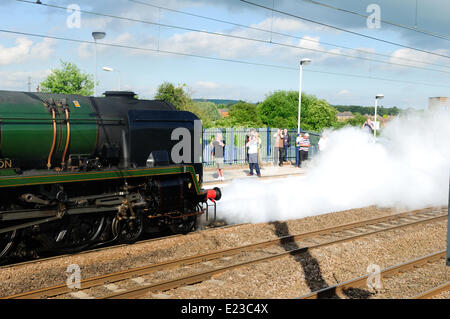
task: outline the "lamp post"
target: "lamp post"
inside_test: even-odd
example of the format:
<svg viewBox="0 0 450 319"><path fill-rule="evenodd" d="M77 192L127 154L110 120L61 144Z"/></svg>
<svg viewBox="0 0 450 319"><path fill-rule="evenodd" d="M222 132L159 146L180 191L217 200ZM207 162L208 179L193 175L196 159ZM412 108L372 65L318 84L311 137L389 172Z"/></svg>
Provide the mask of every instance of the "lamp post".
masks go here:
<svg viewBox="0 0 450 319"><path fill-rule="evenodd" d="M106 33L104 32L92 32L92 37L94 38L95 44L95 64L94 83L94 96L97 96L97 56L97 40L103 39L106 35Z"/></svg>
<svg viewBox="0 0 450 319"><path fill-rule="evenodd" d="M384 98L384 95L382 94L377 94L375 98L375 109L374 126L374 136L376 139L377 123L377 112L378 100Z"/></svg>
<svg viewBox="0 0 450 319"><path fill-rule="evenodd" d="M298 134L300 134L300 127L301 109L301 102L302 84L302 73L303 65L306 65L310 63L311 61L310 59L306 58L305 58L300 61L300 71L299 90L299 97L298 116Z"/></svg>
<svg viewBox="0 0 450 319"><path fill-rule="evenodd" d="M118 73L118 78L119 80L118 85L119 83L118 89L120 92L121 88L121 79L120 72L116 69L115 69L108 67L103 67L102 69L105 71L110 72L114 72L114 71Z"/></svg>

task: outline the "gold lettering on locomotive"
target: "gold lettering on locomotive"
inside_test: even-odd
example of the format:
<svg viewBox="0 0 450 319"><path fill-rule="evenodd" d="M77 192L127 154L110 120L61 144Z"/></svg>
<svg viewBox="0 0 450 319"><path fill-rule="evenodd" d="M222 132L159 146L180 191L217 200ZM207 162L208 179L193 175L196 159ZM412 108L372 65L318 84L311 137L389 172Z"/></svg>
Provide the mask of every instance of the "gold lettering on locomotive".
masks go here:
<svg viewBox="0 0 450 319"><path fill-rule="evenodd" d="M12 168L12 160L4 159L0 159L0 169L3 169Z"/></svg>

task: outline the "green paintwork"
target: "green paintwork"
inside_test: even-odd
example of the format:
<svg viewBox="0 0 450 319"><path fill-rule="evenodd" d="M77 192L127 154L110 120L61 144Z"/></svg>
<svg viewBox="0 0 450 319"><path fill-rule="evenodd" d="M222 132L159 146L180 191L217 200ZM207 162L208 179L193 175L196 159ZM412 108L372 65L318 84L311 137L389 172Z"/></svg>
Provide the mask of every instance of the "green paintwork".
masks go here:
<svg viewBox="0 0 450 319"><path fill-rule="evenodd" d="M0 176L6 176L17 175L14 169L0 169Z"/></svg>
<svg viewBox="0 0 450 319"><path fill-rule="evenodd" d="M136 169L108 170L82 173L78 172L74 173L62 172L55 172L49 173L45 170L38 170L35 174L26 176L17 176L12 177L0 176L0 188L37 185L44 184L80 182L97 180L118 179L150 176L179 174L186 173L190 173L192 177L197 194L201 194L200 186L196 177L194 167L192 166L171 166L167 167L163 167Z"/></svg>
<svg viewBox="0 0 450 319"><path fill-rule="evenodd" d="M53 139L53 131L52 116L43 102L51 96L56 103L66 97L70 112L70 123L71 135L68 154L92 154L96 148L98 124L89 99L83 96L34 93L30 94L19 92L0 91L0 115L1 127L0 154L2 158L8 158L17 161L39 160L46 162L50 151ZM65 147L67 130L65 120L65 114L62 109L58 107L57 126L57 136L52 163L58 167ZM80 107L76 107L73 101L78 101Z"/></svg>

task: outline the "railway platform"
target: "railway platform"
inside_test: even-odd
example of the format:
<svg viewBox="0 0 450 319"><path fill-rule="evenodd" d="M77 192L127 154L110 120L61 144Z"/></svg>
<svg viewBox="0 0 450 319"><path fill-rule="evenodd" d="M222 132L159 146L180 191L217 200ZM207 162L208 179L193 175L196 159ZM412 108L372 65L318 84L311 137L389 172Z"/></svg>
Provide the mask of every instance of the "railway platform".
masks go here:
<svg viewBox="0 0 450 319"><path fill-rule="evenodd" d="M257 179L256 172L254 176L247 176L249 169L248 165L240 165L236 166L230 166L224 168L224 181L217 181L218 175L217 170L213 167L209 167L204 169L203 180L203 184L209 185L214 184L228 183L235 179L253 178ZM299 168L293 165L287 163L281 167L270 164L266 164L261 166L261 172L262 178L272 178L292 176L303 175L305 171L303 168Z"/></svg>

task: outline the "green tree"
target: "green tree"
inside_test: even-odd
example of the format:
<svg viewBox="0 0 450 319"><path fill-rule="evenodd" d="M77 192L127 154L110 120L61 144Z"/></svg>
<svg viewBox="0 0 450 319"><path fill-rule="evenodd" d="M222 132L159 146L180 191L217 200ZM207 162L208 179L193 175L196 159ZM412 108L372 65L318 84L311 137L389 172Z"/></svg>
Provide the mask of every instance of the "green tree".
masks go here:
<svg viewBox="0 0 450 319"><path fill-rule="evenodd" d="M304 111L302 110L302 120L303 126L306 130L319 131L325 128L333 126L337 121L336 115L337 111L332 107L324 100L318 100L313 96L309 96L309 103L306 103ZM302 109L303 109L303 96L302 98Z"/></svg>
<svg viewBox="0 0 450 319"><path fill-rule="evenodd" d="M186 110L191 112L197 115L202 121L204 127L207 128L212 126L214 122L222 118L215 104L211 102L198 102L192 101L189 105Z"/></svg>
<svg viewBox="0 0 450 319"><path fill-rule="evenodd" d="M367 119L366 117L360 114L355 114L355 117L347 120L347 123L353 126L362 126L365 122Z"/></svg>
<svg viewBox="0 0 450 319"><path fill-rule="evenodd" d="M351 105L347 106L339 105L335 105L337 106L333 106L340 112L342 112L349 111L355 114L356 113L363 115L368 114L374 114L374 107L372 106L367 107ZM382 107L384 106L379 106L377 110L377 112L380 116L389 115L397 115L401 112L400 111L397 107L388 108Z"/></svg>
<svg viewBox="0 0 450 319"><path fill-rule="evenodd" d="M346 121L337 122L332 126L336 129L338 129L349 125L352 126L361 127L367 119L366 117L358 113L354 114L353 113L354 117L353 118L345 120Z"/></svg>
<svg viewBox="0 0 450 319"><path fill-rule="evenodd" d="M188 88L185 84L176 86L168 82L164 82L158 87L155 99L163 100L175 106L179 110L192 112L200 118L204 127L207 128L212 127L215 121L219 120L221 117L215 104L211 102L201 101L193 101L189 95Z"/></svg>
<svg viewBox="0 0 450 319"><path fill-rule="evenodd" d="M249 103L241 101L239 102L231 106L229 110L229 115L226 119L226 121L230 126L235 127L257 127L264 126L259 116L256 104Z"/></svg>
<svg viewBox="0 0 450 319"><path fill-rule="evenodd" d="M71 94L76 94L86 96L93 95L94 82L92 79L92 75L86 73L82 73L78 67L74 64L60 60L61 65L61 69L53 69L51 74L40 84L42 92L48 93Z"/></svg>
<svg viewBox="0 0 450 319"><path fill-rule="evenodd" d="M157 92L154 99L162 100L172 104L179 110L188 110L191 104L192 104L192 100L187 92L185 92L186 84L175 86L171 83L165 82L158 87Z"/></svg>
<svg viewBox="0 0 450 319"><path fill-rule="evenodd" d="M277 91L266 97L266 98L263 102L258 105L258 113L262 122L269 127L289 128L293 128L297 126L298 103L298 92L292 91ZM302 107L305 103L303 100Z"/></svg>
<svg viewBox="0 0 450 319"><path fill-rule="evenodd" d="M258 105L258 112L263 123L268 126L282 128L296 128L298 124L298 91L277 91L267 97L262 103ZM318 100L315 96L302 93L301 114L301 129L306 130L319 131L324 128L334 126L337 121L336 117L337 111L324 100Z"/></svg>

